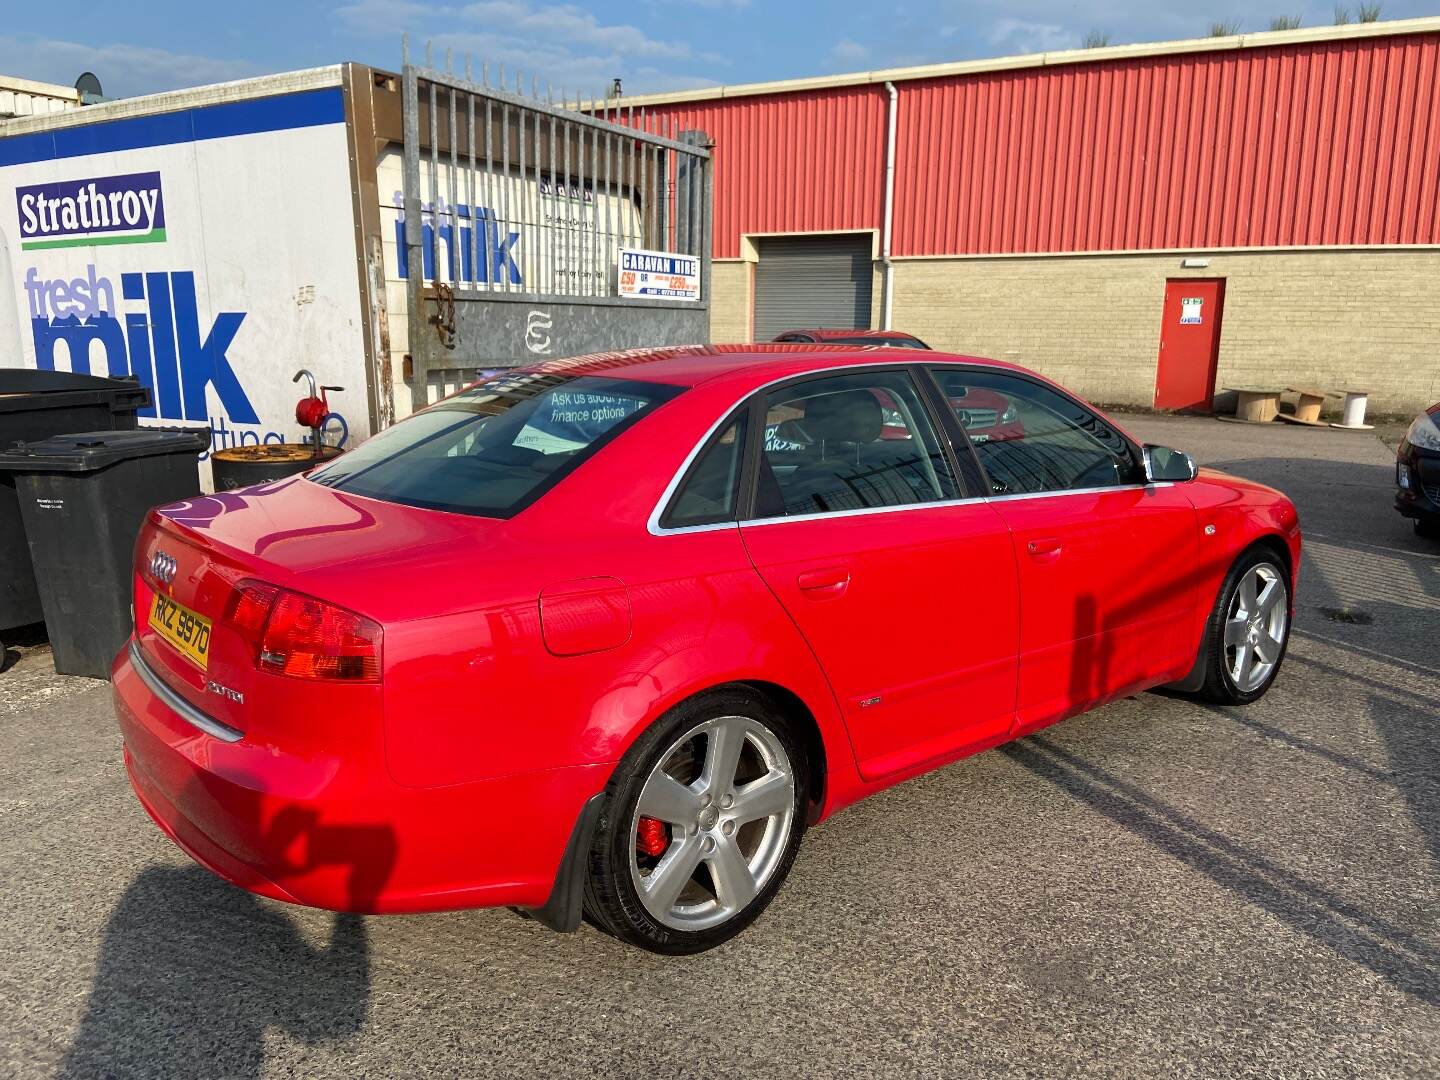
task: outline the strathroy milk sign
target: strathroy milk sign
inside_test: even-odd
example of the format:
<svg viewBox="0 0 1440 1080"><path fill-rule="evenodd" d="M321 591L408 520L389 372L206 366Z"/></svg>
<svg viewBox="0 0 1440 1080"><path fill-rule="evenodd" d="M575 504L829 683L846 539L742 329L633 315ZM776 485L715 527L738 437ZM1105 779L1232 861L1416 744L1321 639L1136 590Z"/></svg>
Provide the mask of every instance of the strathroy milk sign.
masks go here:
<svg viewBox="0 0 1440 1080"><path fill-rule="evenodd" d="M161 174L156 171L121 175L88 178L17 187L15 192L20 229L20 247L24 250L130 243L164 242L166 238Z"/></svg>
<svg viewBox="0 0 1440 1080"><path fill-rule="evenodd" d="M295 392L290 376L301 366L314 371L320 382L348 387L326 424L327 437L335 442L368 435L364 315L355 275L356 255L343 91L322 71L314 89L275 93L295 80L257 81L251 97L211 101L213 90L194 91L195 104L143 114L104 104L49 124L21 120L19 133L0 123L0 365L134 377L151 391L153 404L140 412L143 421L210 425L213 449L287 441L293 437Z"/></svg>

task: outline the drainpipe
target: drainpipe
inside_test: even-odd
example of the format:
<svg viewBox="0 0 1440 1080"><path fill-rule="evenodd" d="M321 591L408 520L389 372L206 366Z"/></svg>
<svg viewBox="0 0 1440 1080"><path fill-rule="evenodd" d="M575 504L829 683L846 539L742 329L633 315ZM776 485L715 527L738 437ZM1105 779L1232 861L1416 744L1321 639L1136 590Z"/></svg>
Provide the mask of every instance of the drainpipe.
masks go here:
<svg viewBox="0 0 1440 1080"><path fill-rule="evenodd" d="M892 329L893 293L893 268L891 260L891 242L893 215L898 92L893 82L886 81L884 85L889 97L886 152L884 211L881 244L881 258L883 270L882 330Z"/></svg>

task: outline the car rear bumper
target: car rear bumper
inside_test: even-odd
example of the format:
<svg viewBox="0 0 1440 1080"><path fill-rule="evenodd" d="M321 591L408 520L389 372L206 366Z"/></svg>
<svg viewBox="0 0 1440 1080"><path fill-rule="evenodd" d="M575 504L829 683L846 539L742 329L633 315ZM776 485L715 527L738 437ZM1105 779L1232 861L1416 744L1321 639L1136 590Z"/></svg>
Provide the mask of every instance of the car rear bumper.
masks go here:
<svg viewBox="0 0 1440 1080"><path fill-rule="evenodd" d="M439 788L406 788L391 779L380 748L345 747L333 756L289 754L271 741L228 740L199 728L136 668L145 662L125 648L113 668L113 691L129 778L139 800L160 828L196 861L236 885L275 899L336 910L368 912L409 912L492 906L542 907L550 896L564 852L585 802L603 788L612 766L605 764L546 770Z"/></svg>

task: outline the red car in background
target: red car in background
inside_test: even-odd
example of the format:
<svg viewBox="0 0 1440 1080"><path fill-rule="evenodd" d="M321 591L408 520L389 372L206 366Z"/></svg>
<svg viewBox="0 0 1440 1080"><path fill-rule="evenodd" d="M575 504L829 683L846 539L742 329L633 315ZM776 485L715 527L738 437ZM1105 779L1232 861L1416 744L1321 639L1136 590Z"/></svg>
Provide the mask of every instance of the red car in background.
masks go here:
<svg viewBox="0 0 1440 1080"><path fill-rule="evenodd" d="M157 825L196 860L235 884L276 899L342 910L391 913L511 904L564 931L588 919L621 939L661 953L694 953L732 937L757 917L786 878L806 829L870 793L1120 697L1165 684L1229 705L1255 701L1273 684L1287 643L1302 542L1294 505L1276 490L1204 469L1176 450L1139 444L1103 415L1046 380L1011 365L944 354L761 346L679 348L559 361L484 379L303 476L154 510L136 545L135 634L114 664L113 691L131 785ZM960 411L1005 399L1024 412L1023 436L978 440ZM767 438L787 423L804 430L804 441Z"/></svg>
<svg viewBox="0 0 1440 1080"><path fill-rule="evenodd" d="M966 388L961 396L949 400L958 421L973 442L978 443L994 440L1018 439L1024 436L1024 427L1017 404L1003 394L982 388ZM882 438L906 438L911 437L889 398L881 397L885 425L882 431Z"/></svg>
<svg viewBox="0 0 1440 1080"><path fill-rule="evenodd" d="M925 350L929 350L929 346L915 336L894 330L814 328L812 329L786 331L773 338L772 342L861 346L866 345Z"/></svg>
<svg viewBox="0 0 1440 1080"><path fill-rule="evenodd" d="M1015 406L1002 395L990 391L973 390L968 400L954 402L961 423L974 439L983 440L1023 437L1023 424L1019 421ZM815 328L787 331L771 339L778 343L799 343L900 348L930 351L930 347L914 335L892 330ZM892 439L907 438L902 426L890 422L894 411L887 409L885 428L881 437Z"/></svg>

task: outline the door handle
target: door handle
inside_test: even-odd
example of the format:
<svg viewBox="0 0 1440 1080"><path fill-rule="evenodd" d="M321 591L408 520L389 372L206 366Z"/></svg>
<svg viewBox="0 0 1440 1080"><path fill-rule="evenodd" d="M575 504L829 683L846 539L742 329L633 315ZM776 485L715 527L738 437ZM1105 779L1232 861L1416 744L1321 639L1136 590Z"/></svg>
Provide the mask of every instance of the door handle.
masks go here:
<svg viewBox="0 0 1440 1080"><path fill-rule="evenodd" d="M1060 555L1062 551L1062 546L1059 538L1038 538L1028 542L1027 549L1031 557L1038 560L1047 561L1052 560Z"/></svg>
<svg viewBox="0 0 1440 1080"><path fill-rule="evenodd" d="M842 566L822 568L801 572L797 577L797 585L802 592L813 599L833 598L843 593L849 584L850 576L848 569Z"/></svg>

